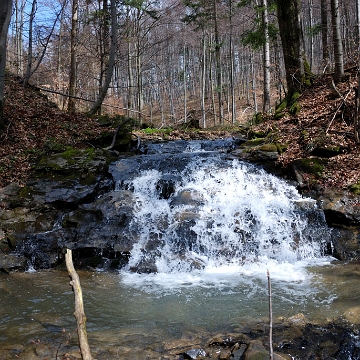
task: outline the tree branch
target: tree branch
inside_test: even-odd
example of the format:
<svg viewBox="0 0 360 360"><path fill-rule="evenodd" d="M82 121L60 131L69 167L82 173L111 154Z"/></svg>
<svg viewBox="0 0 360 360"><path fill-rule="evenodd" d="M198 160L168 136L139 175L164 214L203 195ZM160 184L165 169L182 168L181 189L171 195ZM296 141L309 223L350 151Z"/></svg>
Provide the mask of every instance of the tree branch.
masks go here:
<svg viewBox="0 0 360 360"><path fill-rule="evenodd" d="M74 267L72 257L72 250L68 249L65 255L66 266L71 279L70 284L73 288L75 300L75 310L74 315L76 319L77 323L77 329L79 342L81 353L83 360L92 360L87 338L86 323L87 318L86 317L84 311L82 292L79 277Z"/></svg>

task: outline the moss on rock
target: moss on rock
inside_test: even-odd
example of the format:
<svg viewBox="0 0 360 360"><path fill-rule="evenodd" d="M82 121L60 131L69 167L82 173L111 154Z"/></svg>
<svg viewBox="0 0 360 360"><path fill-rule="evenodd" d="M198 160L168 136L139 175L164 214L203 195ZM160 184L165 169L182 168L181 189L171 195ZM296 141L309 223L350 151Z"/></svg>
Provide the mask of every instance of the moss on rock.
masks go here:
<svg viewBox="0 0 360 360"><path fill-rule="evenodd" d="M66 180L81 179L89 183L91 183L95 176L105 171L112 158L109 152L104 150L91 148L83 149L76 149L69 146L64 152L47 156L42 156L34 169L34 179L40 179L45 178L55 180Z"/></svg>
<svg viewBox="0 0 360 360"><path fill-rule="evenodd" d="M350 191L356 195L360 195L360 181L359 179L358 183L354 184L350 186Z"/></svg>

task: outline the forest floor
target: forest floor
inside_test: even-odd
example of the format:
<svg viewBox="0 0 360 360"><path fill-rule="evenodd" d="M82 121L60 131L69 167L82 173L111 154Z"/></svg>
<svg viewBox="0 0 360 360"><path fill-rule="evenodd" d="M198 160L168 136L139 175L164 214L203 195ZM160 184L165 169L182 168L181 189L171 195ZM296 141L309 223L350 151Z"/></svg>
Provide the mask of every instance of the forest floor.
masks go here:
<svg viewBox="0 0 360 360"><path fill-rule="evenodd" d="M312 156L312 151L317 147L341 149L341 153L329 159L321 178L316 180L322 188L333 187L346 188L360 181L360 146L356 144L354 138L353 121L355 110L355 92L353 88L357 86L356 69L347 74L346 80L337 85L337 93L331 84L331 76L324 76L316 79L313 86L302 93L299 99L301 107L300 113L295 116L286 113L282 119L276 120L270 117L252 129L259 131L276 131L280 142L288 145L287 149L280 157L281 164L286 166L296 159ZM5 129L0 135L0 188L12 182L24 184L31 175L32 167L40 155L61 151L67 146L79 148L89 146L88 140L96 138L105 131L114 130L100 125L96 120L88 117L84 114L69 114L60 110L35 88L22 86L15 77L6 77L4 114L7 122ZM167 134L167 139L205 139L239 135L241 132L238 126L203 130L178 128ZM142 138L147 136L142 133Z"/></svg>

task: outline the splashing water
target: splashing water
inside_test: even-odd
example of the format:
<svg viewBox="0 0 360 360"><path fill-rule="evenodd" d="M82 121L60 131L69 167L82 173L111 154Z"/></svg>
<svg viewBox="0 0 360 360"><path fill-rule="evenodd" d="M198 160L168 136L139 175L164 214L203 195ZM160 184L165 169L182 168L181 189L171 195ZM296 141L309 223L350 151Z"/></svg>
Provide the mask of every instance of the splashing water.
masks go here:
<svg viewBox="0 0 360 360"><path fill-rule="evenodd" d="M285 280L298 281L304 279L304 266L315 261L328 263L328 259L322 258L324 248L330 237L322 212L318 209L314 200L301 197L296 188L256 167L234 159L230 160L217 153L209 153L209 157L199 152L186 157L171 158L172 167L161 165L159 161L142 160L142 164L146 163L149 167L140 166L140 171L134 176L118 183L118 189L132 189L136 200L134 216L130 226L135 242L127 269L122 273L124 281L140 283L144 281L156 281L163 284L180 285L199 283L214 283L240 277L266 273L266 268L270 268L273 277Z"/></svg>

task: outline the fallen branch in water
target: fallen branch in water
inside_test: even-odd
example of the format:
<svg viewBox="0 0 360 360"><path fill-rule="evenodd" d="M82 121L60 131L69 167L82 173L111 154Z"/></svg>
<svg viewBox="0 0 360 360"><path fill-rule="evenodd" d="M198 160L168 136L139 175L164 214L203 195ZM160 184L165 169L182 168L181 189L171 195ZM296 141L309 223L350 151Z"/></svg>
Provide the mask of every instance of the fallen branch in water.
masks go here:
<svg viewBox="0 0 360 360"><path fill-rule="evenodd" d="M76 319L77 323L77 329L79 342L82 358L84 360L92 360L90 349L88 344L86 326L86 318L84 310L82 292L79 277L74 267L72 257L72 251L68 248L65 257L66 265L69 275L71 279L70 284L73 288L75 300L75 310L74 315Z"/></svg>
<svg viewBox="0 0 360 360"><path fill-rule="evenodd" d="M272 302L271 283L270 274L269 270L267 270L268 284L269 303L269 340L270 356L270 360L273 360L273 352L272 333L273 328L272 309Z"/></svg>

